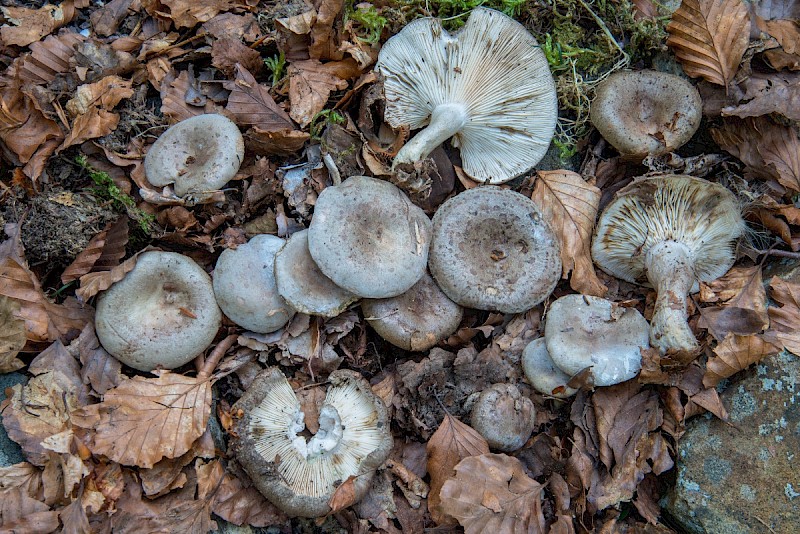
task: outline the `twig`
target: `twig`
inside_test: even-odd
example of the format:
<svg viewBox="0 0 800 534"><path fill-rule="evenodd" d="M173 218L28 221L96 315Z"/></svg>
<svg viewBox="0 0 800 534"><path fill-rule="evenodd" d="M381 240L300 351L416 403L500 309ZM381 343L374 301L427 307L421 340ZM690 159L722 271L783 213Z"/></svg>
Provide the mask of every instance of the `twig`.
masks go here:
<svg viewBox="0 0 800 534"><path fill-rule="evenodd" d="M222 340L213 350L205 361L198 373L198 377L205 378L209 378L227 351L231 348L238 338L238 334L231 334Z"/></svg>
<svg viewBox="0 0 800 534"><path fill-rule="evenodd" d="M765 250L753 249L759 255L775 256L780 257L794 259L800 259L800 252L796 252L776 249L771 249Z"/></svg>

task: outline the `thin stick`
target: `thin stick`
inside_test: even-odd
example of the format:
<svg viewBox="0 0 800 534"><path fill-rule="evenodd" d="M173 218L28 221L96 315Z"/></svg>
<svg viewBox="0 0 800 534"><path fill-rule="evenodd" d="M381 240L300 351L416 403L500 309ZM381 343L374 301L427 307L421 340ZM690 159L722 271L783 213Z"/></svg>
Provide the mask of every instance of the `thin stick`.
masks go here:
<svg viewBox="0 0 800 534"><path fill-rule="evenodd" d="M800 252L787 251L778 249L760 250L756 249L755 252L759 255L764 255L795 259L800 259Z"/></svg>
<svg viewBox="0 0 800 534"><path fill-rule="evenodd" d="M209 378L227 351L231 348L238 338L238 334L231 334L218 343L206 360L201 369L198 373L198 377L203 378Z"/></svg>

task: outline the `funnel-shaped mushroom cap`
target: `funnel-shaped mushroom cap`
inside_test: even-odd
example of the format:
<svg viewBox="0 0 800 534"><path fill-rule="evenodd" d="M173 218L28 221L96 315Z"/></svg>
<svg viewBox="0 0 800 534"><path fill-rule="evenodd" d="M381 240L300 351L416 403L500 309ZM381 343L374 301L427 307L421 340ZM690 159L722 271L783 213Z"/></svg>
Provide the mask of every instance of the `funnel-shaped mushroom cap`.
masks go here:
<svg viewBox="0 0 800 534"><path fill-rule="evenodd" d="M336 186L325 188L318 197L308 235L309 252L321 271L337 285L359 296L367 298L385 298L399 295L409 289L424 275L430 241L431 222L422 210L413 204L399 188L385 181L363 176L353 176Z"/></svg>
<svg viewBox="0 0 800 534"><path fill-rule="evenodd" d="M385 299L364 299L360 305L368 322L382 338L405 350L416 351L426 351L454 332L459 326L463 313L462 307L450 300L426 272L421 279L408 291L398 296Z"/></svg>
<svg viewBox="0 0 800 534"><path fill-rule="evenodd" d="M303 230L292 235L275 256L275 280L279 294L295 309L302 313L327 317L333 317L339 314L350 304L358 300L357 296L335 284L321 272L308 251L308 230Z"/></svg>
<svg viewBox="0 0 800 534"><path fill-rule="evenodd" d="M491 448L505 452L510 452L521 448L530 437L535 426L535 408L531 400L523 395L514 384L498 383L490 386L481 393L471 412L470 426L482 435L487 441Z"/></svg>
<svg viewBox="0 0 800 534"><path fill-rule="evenodd" d="M394 128L407 124L413 129L429 126L407 144L395 158L395 164L412 162L424 158L437 146L452 136L451 144L460 148L464 170L477 180L492 183L505 182L533 167L545 154L553 134L557 117L557 98L554 82L545 56L537 42L522 25L500 12L483 8L475 8L461 31L450 36L438 19L416 19L387 41L380 52L376 68L383 76L386 99L385 119Z"/></svg>
<svg viewBox="0 0 800 534"><path fill-rule="evenodd" d="M234 177L240 166L244 156L244 143L243 138L237 126L225 116L217 114L205 114L186 119L172 126L157 139L147 152L144 162L145 173L148 181L155 186L163 186L174 184L175 193L182 197L189 193L196 193L219 189Z"/></svg>
<svg viewBox="0 0 800 534"><path fill-rule="evenodd" d="M566 385L571 377L555 365L546 347L545 337L541 337L530 342L524 350L522 363L524 372L527 379L536 390L545 395L563 399L575 395L577 390Z"/></svg>
<svg viewBox="0 0 800 534"><path fill-rule="evenodd" d="M702 116L702 103L699 93L691 83L676 75L655 71L617 71L597 86L595 98L591 105L591 121L603 137L624 156L641 159L649 154L657 155L675 150L690 140L699 127Z"/></svg>
<svg viewBox="0 0 800 534"><path fill-rule="evenodd" d="M272 332L284 326L295 314L295 310L285 302L278 292L275 280L274 270L275 256L284 244L284 240L272 235L257 235L247 243L240 245L235 249L226 249L219 257L213 275L213 286L217 301L227 317L240 326L254 332L265 333Z"/></svg>
<svg viewBox="0 0 800 534"><path fill-rule="evenodd" d="M545 335L547 349L555 365L571 377L590 366L594 385L607 386L623 382L635 377L641 368L641 349L648 349L649 325L642 315L635 309L621 307L608 300L597 297L572 294L558 299L551 304L546 316Z"/></svg>
<svg viewBox="0 0 800 534"><path fill-rule="evenodd" d="M221 324L221 314L215 300L210 278L202 268L188 257L172 252L150 251L140 255L133 270L98 297L95 322L98 338L105 349L126 365L142 371L151 371L157 367L172 369L188 363L211 344Z"/></svg>
<svg viewBox="0 0 800 534"><path fill-rule="evenodd" d="M532 200L518 193L493 186L481 186L461 193L442 204L434 216L432 241L429 265L431 273L443 292L455 302L467 307L511 313L522 312L538 304L551 294L561 276L561 265L558 240Z"/></svg>
<svg viewBox="0 0 800 534"><path fill-rule="evenodd" d="M330 385L319 416L319 431L309 440L298 434L305 429L304 414L291 386L278 368L271 368L261 372L233 409L233 413L242 412L243 416L236 422L234 451L237 459L250 476L256 488L276 506L291 516L318 517L330 512L329 501L337 486L354 476L355 499L359 500L368 490L374 472L388 456L393 444L387 411L382 401L372 393L369 385L358 373L342 370L334 371L329 378Z"/></svg>

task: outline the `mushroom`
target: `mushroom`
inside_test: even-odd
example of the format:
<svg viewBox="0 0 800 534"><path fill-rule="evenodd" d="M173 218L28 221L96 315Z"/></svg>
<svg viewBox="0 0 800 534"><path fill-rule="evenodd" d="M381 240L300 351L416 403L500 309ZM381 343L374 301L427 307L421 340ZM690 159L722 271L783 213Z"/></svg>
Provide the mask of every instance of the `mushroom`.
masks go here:
<svg viewBox="0 0 800 534"><path fill-rule="evenodd" d="M144 160L144 168L147 179L153 185L162 187L173 183L175 192L180 198L190 193L197 193L219 189L235 176L243 160L244 154L244 140L237 126L227 117L217 114L203 114L186 119L174 125L164 132L149 149Z"/></svg>
<svg viewBox="0 0 800 534"><path fill-rule="evenodd" d="M333 317L339 314L349 305L359 299L357 296L338 286L323 274L309 253L308 244L308 230L303 230L293 234L275 256L275 280L278 292L294 309L302 313L327 317Z"/></svg>
<svg viewBox="0 0 800 534"><path fill-rule="evenodd" d="M370 298L385 298L398 295L410 289L423 275L428 257L431 222L422 210L413 204L401 190L388 182L365 176L353 176L334 187L327 187L319 194L308 234L309 252L321 271L337 285L361 297Z"/></svg>
<svg viewBox="0 0 800 534"><path fill-rule="evenodd" d="M174 369L191 361L212 343L221 324L222 316L215 300L210 277L200 266L188 257L173 252L147 251L138 256L135 267L122 279L100 294L97 300L95 324L99 341L106 350L124 364L142 371L151 371L157 368Z"/></svg>
<svg viewBox="0 0 800 534"><path fill-rule="evenodd" d="M361 307L368 322L381 337L396 346L408 351L426 351L454 332L460 324L463 314L463 308L450 300L435 283L429 274L425 273L421 279L410 289L401 295L385 299L366 299L361 302Z"/></svg>
<svg viewBox="0 0 800 534"><path fill-rule="evenodd" d="M636 71L617 71L597 86L590 113L591 121L604 138L626 158L640 160L649 155L658 155L673 151L689 141L699 127L702 116L702 103L699 93L691 83L676 75L650 70Z"/></svg>
<svg viewBox="0 0 800 534"><path fill-rule="evenodd" d="M213 276L213 286L218 304L227 317L239 326L258 333L267 333L275 331L284 326L295 315L295 309L288 305L280 295L276 286L274 271L275 256L284 244L284 240L275 236L262 234L254 237L247 243L239 245L236 249L227 249L222 252L217 261Z"/></svg>
<svg viewBox="0 0 800 534"><path fill-rule="evenodd" d="M561 276L561 264L558 239L543 218L534 202L521 194L494 186L481 186L466 191L451 198L440 206L433 219L433 234L429 263L431 273L439 286L451 300L466 307L510 313L522 312L538 304L551 294Z"/></svg>
<svg viewBox="0 0 800 534"><path fill-rule="evenodd" d="M487 440L490 448L506 452L510 452L521 448L530 437L535 426L535 418L536 412L532 401L523 395L514 384L498 383L490 386L481 393L471 412L471 426Z"/></svg>
<svg viewBox="0 0 800 534"><path fill-rule="evenodd" d="M577 389L572 388L567 385L571 377L556 366L548 351L544 336L530 342L523 351L522 362L523 369L526 377L533 387L542 394L562 399L570 397L577 393Z"/></svg>
<svg viewBox="0 0 800 534"><path fill-rule="evenodd" d="M445 140L452 138L451 145L460 148L464 170L477 180L492 183L505 182L533 167L544 156L554 132L557 116L557 97L554 82L545 56L536 40L521 24L494 9L475 8L461 31L451 35L443 29L440 19L426 18L414 20L386 42L379 53L376 69L383 77L386 100L385 119L394 129L406 125L415 130L427 126L404 146L395 157L394 166L423 159Z"/></svg>
<svg viewBox="0 0 800 534"><path fill-rule="evenodd" d="M607 386L623 382L635 377L641 368L641 349L648 349L648 323L638 311L632 308L625 308L603 298L576 294L569 294L552 302L546 315L545 338L547 350L555 365L570 376L591 367L591 383L596 386Z"/></svg>
<svg viewBox="0 0 800 534"><path fill-rule="evenodd" d="M686 299L689 293L699 291L699 282L709 282L725 274L735 262L735 244L746 228L735 196L723 186L706 180L683 175L668 175L638 179L619 191L600 217L592 244L592 255L595 262L605 272L629 282L653 286L656 290L657 296L650 329L650 344L664 353L687 351L692 352L698 350L698 343L687 322Z"/></svg>
<svg viewBox="0 0 800 534"><path fill-rule="evenodd" d="M388 456L393 444L386 407L372 392L368 383L359 374L352 371L338 370L330 374L328 390L319 414L319 430L308 441L299 433L305 429L304 414L291 386L280 370L274 367L261 372L233 408L232 412L244 414L235 422L233 448L236 458L251 478L255 487L275 505L290 516L317 517L330 513L329 500L338 486L351 480L356 501L367 492L375 471Z"/></svg>

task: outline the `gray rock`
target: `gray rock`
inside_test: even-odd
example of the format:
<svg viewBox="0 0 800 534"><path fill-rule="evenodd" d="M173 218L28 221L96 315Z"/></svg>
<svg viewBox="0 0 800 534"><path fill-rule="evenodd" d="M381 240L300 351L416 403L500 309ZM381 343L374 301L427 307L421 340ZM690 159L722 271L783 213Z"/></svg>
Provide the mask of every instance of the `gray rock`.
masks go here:
<svg viewBox="0 0 800 534"><path fill-rule="evenodd" d="M689 533L761 533L769 531L779 533L800 532L800 463L797 456L800 448L800 358L786 352L764 360L720 395L730 414L731 426L710 417L700 417L691 422L679 445L677 466L678 474L676 485L665 498L665 508Z"/></svg>
<svg viewBox="0 0 800 534"><path fill-rule="evenodd" d="M0 467L6 467L21 462L26 461L18 444L9 439L4 426L0 425ZM21 384L27 382L27 376L21 373L13 372L12 373L0 374L0 402L6 400L5 389L13 386L17 384Z"/></svg>

